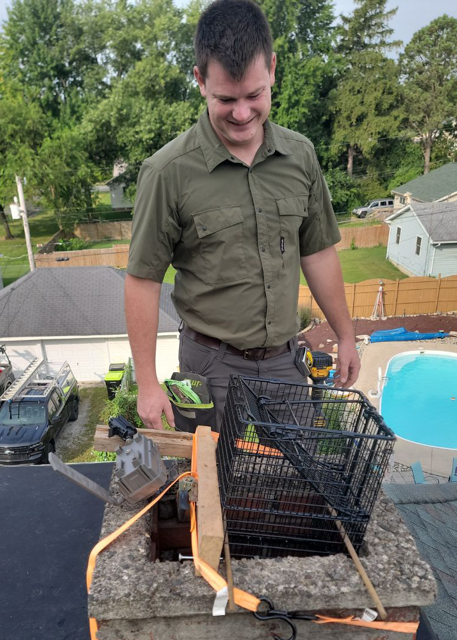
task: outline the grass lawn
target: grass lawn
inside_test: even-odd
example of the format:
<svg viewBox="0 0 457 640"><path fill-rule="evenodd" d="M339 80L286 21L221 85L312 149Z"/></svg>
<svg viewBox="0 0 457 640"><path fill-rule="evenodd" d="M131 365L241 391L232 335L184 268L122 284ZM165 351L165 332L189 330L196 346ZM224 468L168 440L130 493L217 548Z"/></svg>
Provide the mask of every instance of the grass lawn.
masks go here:
<svg viewBox="0 0 457 640"><path fill-rule="evenodd" d="M100 249L111 248L116 245L129 245L131 240L127 239L122 239L118 240L109 240L89 243L91 244L87 247L93 249Z"/></svg>
<svg viewBox="0 0 457 640"><path fill-rule="evenodd" d="M80 397L81 401L80 412L83 412L83 404L88 404L87 415L83 429L75 441L74 446L66 451L63 457L65 462L95 462L96 460L92 453L94 436L96 427L100 422L100 414L107 400L107 393L105 385L101 386L96 386L84 387L80 389Z"/></svg>
<svg viewBox="0 0 457 640"><path fill-rule="evenodd" d="M377 247L352 249L349 249L337 252L340 259L343 275L344 283L354 283L372 279L391 279L389 280L403 279L408 277L386 260L386 247L382 246ZM301 283L306 284L305 280L302 273L301 278Z"/></svg>
<svg viewBox="0 0 457 640"><path fill-rule="evenodd" d="M8 221L12 233L15 237L11 240L4 240L4 227L0 224L0 269L4 286L7 286L22 276L29 272L29 266L23 226L21 220ZM29 218L29 224L32 241L32 247L35 254L38 249L37 244L45 244L59 229L53 212L46 212Z"/></svg>

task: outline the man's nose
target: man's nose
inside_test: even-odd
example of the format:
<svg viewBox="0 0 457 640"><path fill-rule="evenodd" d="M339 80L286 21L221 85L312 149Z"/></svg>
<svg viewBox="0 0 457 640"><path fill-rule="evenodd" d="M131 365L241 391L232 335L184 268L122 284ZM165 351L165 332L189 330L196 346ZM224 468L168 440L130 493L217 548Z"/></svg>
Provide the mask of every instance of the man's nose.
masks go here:
<svg viewBox="0 0 457 640"><path fill-rule="evenodd" d="M236 103L232 111L232 117L239 123L243 123L249 120L250 114L250 107L246 102L242 101Z"/></svg>

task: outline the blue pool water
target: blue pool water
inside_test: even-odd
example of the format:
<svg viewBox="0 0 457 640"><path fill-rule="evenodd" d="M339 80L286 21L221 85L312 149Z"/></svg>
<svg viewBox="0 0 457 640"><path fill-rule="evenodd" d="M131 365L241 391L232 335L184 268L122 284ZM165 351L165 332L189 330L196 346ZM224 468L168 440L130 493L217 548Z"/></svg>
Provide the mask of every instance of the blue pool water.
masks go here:
<svg viewBox="0 0 457 640"><path fill-rule="evenodd" d="M381 400L380 411L387 425L400 437L417 443L436 447L457 448L457 357L452 354L408 352L394 357L390 360L386 373L387 382L384 387Z"/></svg>

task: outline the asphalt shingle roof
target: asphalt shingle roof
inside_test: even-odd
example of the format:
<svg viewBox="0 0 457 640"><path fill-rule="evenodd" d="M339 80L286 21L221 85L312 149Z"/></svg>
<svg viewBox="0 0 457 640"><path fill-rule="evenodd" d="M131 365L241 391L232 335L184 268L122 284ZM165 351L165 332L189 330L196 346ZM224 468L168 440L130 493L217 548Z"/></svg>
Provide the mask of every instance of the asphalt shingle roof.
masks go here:
<svg viewBox="0 0 457 640"><path fill-rule="evenodd" d="M0 291L0 337L37 337L99 335L122 335L127 333L124 312L124 290L125 272L111 267L67 267L63 268L38 268ZM159 315L159 333L176 332L180 322L171 300L172 285L162 284Z"/></svg>
<svg viewBox="0 0 457 640"><path fill-rule="evenodd" d="M405 194L409 192L416 199L426 202L431 202L439 199L457 191L457 163L449 163L439 168L431 171L427 174L406 183L392 190L392 193Z"/></svg>
<svg viewBox="0 0 457 640"><path fill-rule="evenodd" d="M438 596L435 604L423 609L434 632L439 640L456 640L457 634L457 483L445 483L434 485L410 485L384 484L383 487L398 509L415 539L419 551L431 566L438 584Z"/></svg>
<svg viewBox="0 0 457 640"><path fill-rule="evenodd" d="M432 242L444 242L457 241L457 202L436 202L434 203L411 203L411 207L418 218L426 230Z"/></svg>

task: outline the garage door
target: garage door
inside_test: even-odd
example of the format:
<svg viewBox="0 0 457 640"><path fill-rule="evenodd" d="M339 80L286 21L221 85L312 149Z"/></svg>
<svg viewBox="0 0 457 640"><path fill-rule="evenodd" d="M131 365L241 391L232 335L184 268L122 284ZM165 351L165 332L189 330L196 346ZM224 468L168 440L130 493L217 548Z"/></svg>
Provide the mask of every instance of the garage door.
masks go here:
<svg viewBox="0 0 457 640"><path fill-rule="evenodd" d="M0 339L0 341L5 343L7 353L12 363L14 373L16 377L37 357L41 359L43 358L40 342L14 342L4 341Z"/></svg>
<svg viewBox="0 0 457 640"><path fill-rule="evenodd" d="M68 361L72 369L75 376L78 381L103 381L105 375L109 368L109 356L108 349L105 339L85 341L59 340L59 342L49 341L45 341L45 349L48 360L59 362Z"/></svg>

